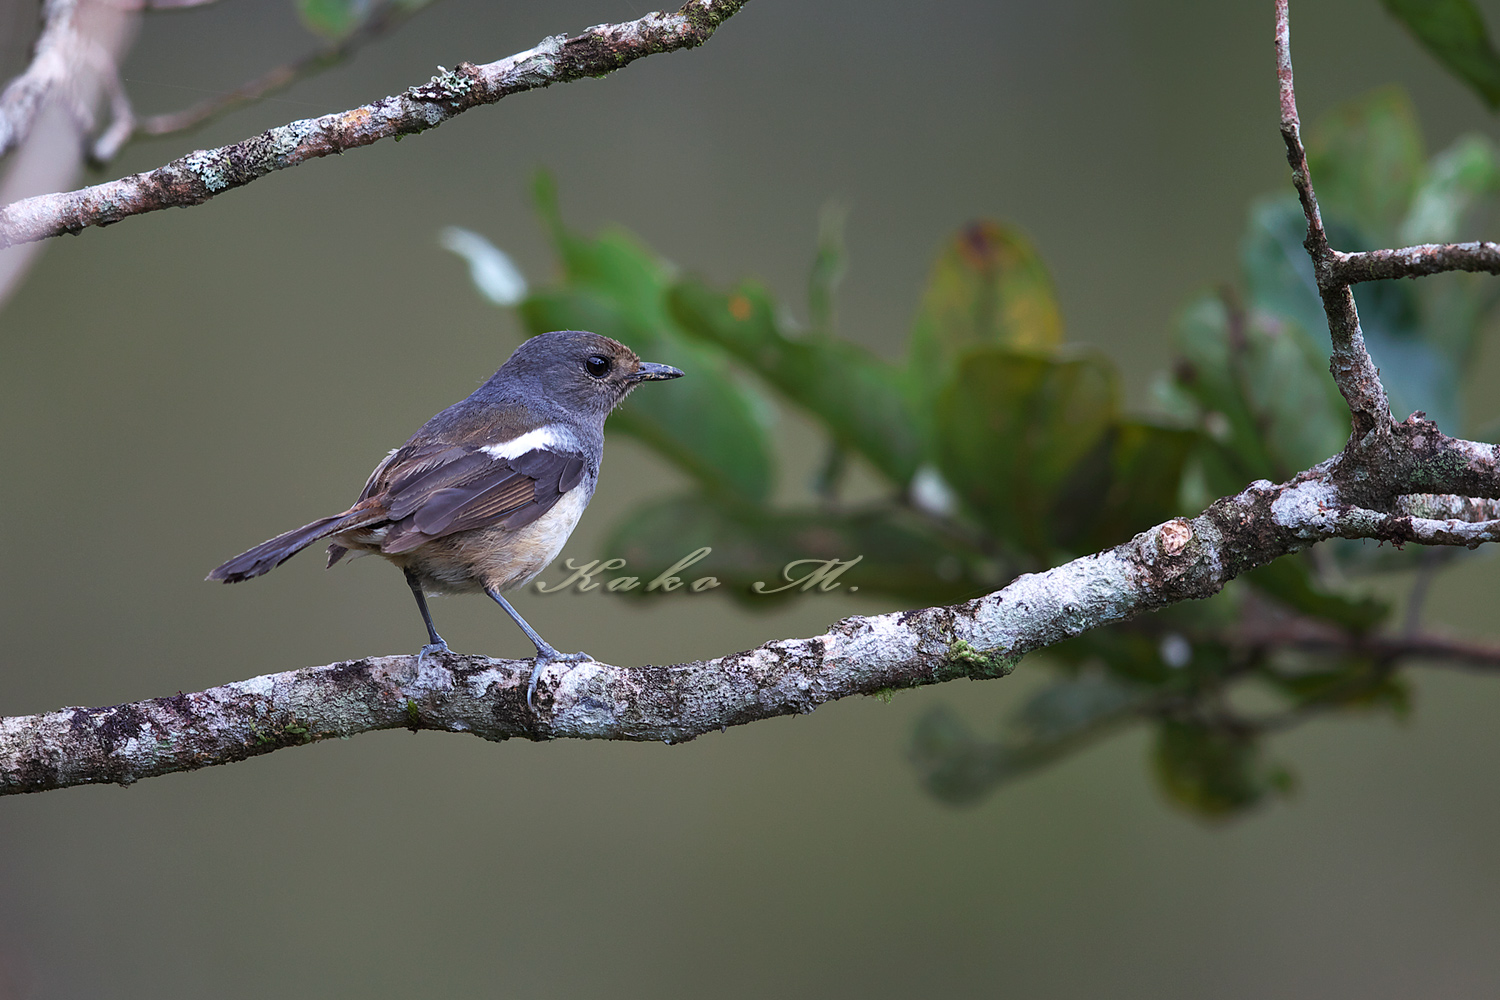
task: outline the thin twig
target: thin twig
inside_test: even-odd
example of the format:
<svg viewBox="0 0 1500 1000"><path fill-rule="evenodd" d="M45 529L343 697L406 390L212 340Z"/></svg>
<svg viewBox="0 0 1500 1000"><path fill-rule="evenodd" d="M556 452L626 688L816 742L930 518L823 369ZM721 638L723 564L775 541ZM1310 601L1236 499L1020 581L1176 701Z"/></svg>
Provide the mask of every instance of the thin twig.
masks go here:
<svg viewBox="0 0 1500 1000"><path fill-rule="evenodd" d="M140 120L132 134L159 137L193 129L233 109L256 101L347 60L361 48L391 32L431 4L427 2L419 4L388 2L380 4L349 36L293 62L275 67L229 92L211 96L183 110L150 116ZM129 136L110 147L96 147L94 158L99 162L108 162L128 140Z"/></svg>
<svg viewBox="0 0 1500 1000"><path fill-rule="evenodd" d="M574 37L553 36L530 50L481 66L464 63L402 93L349 111L293 122L232 145L192 153L157 169L77 191L29 198L0 209L0 247L43 239L92 226L108 225L138 214L198 204L271 173L319 157L340 153L384 139L420 133L472 108L496 102L505 96L587 77L603 76L643 56L702 45L722 22L736 13L747 0L691 0L675 13L653 13L629 23L597 25Z"/></svg>
<svg viewBox="0 0 1500 1000"><path fill-rule="evenodd" d="M1478 642L1417 631L1388 634L1350 632L1331 623L1305 617L1257 616L1245 616L1230 633L1229 640L1242 648L1267 653L1286 650L1342 655L1361 655L1389 661L1420 660L1424 665L1453 666L1490 671L1500 670L1500 644Z"/></svg>
<svg viewBox="0 0 1500 1000"><path fill-rule="evenodd" d="M1329 246L1300 134L1290 53L1289 0L1276 0L1276 42L1280 103L1280 127L1294 181L1308 226L1304 245L1310 255L1331 334L1333 346L1330 368L1337 385L1350 407L1354 425L1354 441L1359 441L1371 432L1383 437L1391 423L1390 406L1377 370L1366 349L1352 292L1348 284L1338 279L1333 268L1334 252Z"/></svg>
<svg viewBox="0 0 1500 1000"><path fill-rule="evenodd" d="M1385 249L1354 253L1334 252L1330 269L1332 279L1347 284L1386 279L1411 278L1453 271L1461 271L1500 274L1500 244L1486 241L1452 244L1428 244L1397 249Z"/></svg>

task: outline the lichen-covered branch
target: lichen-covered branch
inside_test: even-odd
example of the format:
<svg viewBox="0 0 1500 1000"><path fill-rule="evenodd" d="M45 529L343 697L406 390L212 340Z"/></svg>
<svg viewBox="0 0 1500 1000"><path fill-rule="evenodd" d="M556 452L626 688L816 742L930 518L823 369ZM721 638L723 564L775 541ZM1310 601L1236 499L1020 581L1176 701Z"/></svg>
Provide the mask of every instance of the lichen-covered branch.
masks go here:
<svg viewBox="0 0 1500 1000"><path fill-rule="evenodd" d="M964 604L843 620L819 637L773 641L748 652L687 664L626 668L595 662L553 665L544 670L533 712L525 699L531 663L470 656L380 657L269 675L204 691L106 708L77 708L0 720L0 793L16 793L98 782L128 783L144 777L226 763L300 744L376 730L406 727L471 733L491 740L577 738L684 741L703 734L776 716L805 713L835 699L962 678L1006 676L1020 657L1090 630L1180 602L1212 596L1239 574L1332 536L1469 545L1494 524L1378 513L1350 502L1340 491L1340 466L1353 459L1338 455L1282 485L1260 481L1193 518L1168 521L1115 548L1017 579L1000 591ZM1487 488L1500 494L1500 475Z"/></svg>
<svg viewBox="0 0 1500 1000"><path fill-rule="evenodd" d="M1333 252L1330 270L1331 278L1339 283L1348 284L1377 280L1425 276L1452 271L1462 271L1500 274L1500 244L1488 241L1451 244L1430 244L1394 249L1384 249L1354 253Z"/></svg>
<svg viewBox="0 0 1500 1000"><path fill-rule="evenodd" d="M1500 520L1500 502L1494 499L1443 494L1428 494L1424 493L1398 497L1393 508L1395 512L1410 515L1414 517L1473 522Z"/></svg>
<svg viewBox="0 0 1500 1000"><path fill-rule="evenodd" d="M1280 107L1280 128L1293 179L1308 225L1304 246L1311 257L1333 344L1330 367L1337 386L1350 407L1356 443L1372 432L1378 437L1384 437L1391 420L1389 403L1377 370L1366 349L1353 294L1348 283L1337 276L1335 264L1337 256L1329 244L1316 197L1301 136L1290 55L1289 0L1276 0L1276 45Z"/></svg>
<svg viewBox="0 0 1500 1000"><path fill-rule="evenodd" d="M0 247L38 240L92 226L107 225L146 212L198 204L271 173L319 157L345 152L384 139L420 133L472 108L490 104L512 94L612 72L642 56L702 45L721 23L742 8L745 0L692 0L673 13L654 12L632 22L595 26L574 37L553 36L527 51L485 65L462 64L400 94L344 112L293 122L226 147L197 151L157 169L72 192L38 196L0 208Z"/></svg>
<svg viewBox="0 0 1500 1000"><path fill-rule="evenodd" d="M428 0L418 3L388 0L374 8L357 28L341 39L299 59L273 68L226 93L215 94L182 110L154 115L136 120L127 103L117 101L116 120L124 124L106 134L92 147L91 158L98 163L107 163L136 135L159 137L193 129L235 108L257 101L290 85L345 61L361 48L396 29L428 5Z"/></svg>

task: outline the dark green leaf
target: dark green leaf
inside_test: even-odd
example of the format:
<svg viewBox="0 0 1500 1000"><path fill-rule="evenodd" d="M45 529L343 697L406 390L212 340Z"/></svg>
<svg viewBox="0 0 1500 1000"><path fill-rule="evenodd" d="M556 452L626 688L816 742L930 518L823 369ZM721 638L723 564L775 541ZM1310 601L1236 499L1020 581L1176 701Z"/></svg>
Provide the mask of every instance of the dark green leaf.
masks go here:
<svg viewBox="0 0 1500 1000"><path fill-rule="evenodd" d="M1273 670L1262 671L1262 676L1298 708L1305 709L1333 706L1359 710L1384 710L1401 719L1409 713L1411 705L1410 685L1387 664L1381 664L1366 658L1347 656L1332 669L1316 669L1295 673Z"/></svg>
<svg viewBox="0 0 1500 1000"><path fill-rule="evenodd" d="M537 179L537 203L563 263L563 287L538 291L521 303L520 316L532 334L559 329L587 329L622 341L647 360L673 364L688 375L665 386L645 388L634 393L611 420L611 426L640 439L717 492L744 502L760 502L771 492L772 464L763 415L767 409L750 388L734 380L722 355L684 335L666 313L664 302L669 278L668 270L652 253L621 231L608 231L591 240L572 233L561 221L550 179L544 174Z"/></svg>
<svg viewBox="0 0 1500 1000"><path fill-rule="evenodd" d="M756 507L733 507L703 496L692 495L644 505L617 524L605 548L609 555L626 559L627 571L649 581L686 554L706 546L713 551L691 569L694 577L712 575L722 582L721 592L761 608L776 606L784 599L823 588L822 582L803 588L803 583L823 565L836 576L829 590L856 588L859 594L883 593L913 604L943 604L977 596L997 587L1011 573L958 540L942 534L928 520L902 508L881 507L844 513L804 512L779 513ZM830 563L859 560L841 572Z"/></svg>
<svg viewBox="0 0 1500 1000"><path fill-rule="evenodd" d="M1245 349L1244 322L1231 322L1231 310L1221 297L1206 295L1195 300L1179 315L1174 331L1180 359L1174 371L1175 386L1196 402L1206 435L1213 445L1205 455L1210 489L1215 495L1236 492L1255 479L1280 479L1284 467L1267 439L1261 417L1253 410L1242 383L1240 362L1236 355Z"/></svg>
<svg viewBox="0 0 1500 1000"><path fill-rule="evenodd" d="M761 287L748 283L725 295L698 281L689 279L678 283L667 296L674 321L705 343L713 344L737 358L791 400L821 420L838 443L864 455L880 471L904 487L921 461L921 437L906 375L859 346L815 331L794 340L782 331L773 302Z"/></svg>
<svg viewBox="0 0 1500 1000"><path fill-rule="evenodd" d="M960 363L955 376L939 397L936 418L940 470L973 510L1001 537L1039 556L1046 556L1055 542L1049 515L1079 464L1101 445L1117 417L1118 395L1113 367L1101 358L1086 355L1059 361L1047 355L993 347L970 351Z"/></svg>
<svg viewBox="0 0 1500 1000"><path fill-rule="evenodd" d="M1268 793L1289 791L1290 777L1283 769L1268 766L1263 762L1259 741L1256 737L1225 726L1211 726L1204 723L1168 720L1158 726L1153 755L1154 768L1161 786L1173 802L1204 818L1223 818L1245 811L1262 801Z"/></svg>
<svg viewBox="0 0 1500 1000"><path fill-rule="evenodd" d="M1122 421L1115 424L1094 454L1079 464L1060 496L1053 510L1054 534L1059 544L1073 551L1096 550L1124 542L1136 533L1179 513L1179 495L1184 466L1201 439L1196 432L1137 421Z"/></svg>
<svg viewBox="0 0 1500 1000"><path fill-rule="evenodd" d="M1406 25L1426 49L1455 76L1474 90L1492 111L1500 108L1500 57L1490 39L1478 9L1471 0L1381 0L1387 10Z"/></svg>

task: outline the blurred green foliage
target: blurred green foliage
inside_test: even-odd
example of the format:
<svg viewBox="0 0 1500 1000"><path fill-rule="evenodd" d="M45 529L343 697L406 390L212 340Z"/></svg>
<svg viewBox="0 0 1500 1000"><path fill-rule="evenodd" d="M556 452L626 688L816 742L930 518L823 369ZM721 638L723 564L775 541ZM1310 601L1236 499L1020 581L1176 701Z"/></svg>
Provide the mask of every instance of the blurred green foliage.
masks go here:
<svg viewBox="0 0 1500 1000"><path fill-rule="evenodd" d="M430 4L434 0L293 0L293 5L303 26L314 34L333 42L342 41L380 13L409 14Z"/></svg>
<svg viewBox="0 0 1500 1000"><path fill-rule="evenodd" d="M370 0L294 0L296 10L304 26L310 31L325 38L337 40L349 34L365 20L370 10Z"/></svg>
<svg viewBox="0 0 1500 1000"><path fill-rule="evenodd" d="M1405 24L1421 44L1453 74L1474 90L1492 111L1500 108L1500 55L1490 40L1480 13L1472 0L1381 0L1387 11Z"/></svg>
<svg viewBox="0 0 1500 1000"><path fill-rule="evenodd" d="M862 558L842 581L913 606L954 602L996 589L1012 576L1125 541L1134 533L1263 479L1281 481L1340 451L1348 432L1347 410L1327 373L1328 339L1294 195L1253 204L1243 247L1241 285L1204 292L1185 305L1173 331L1179 362L1157 382L1155 415L1126 413L1111 359L1067 343L1051 278L1024 234L995 220L970 223L940 248L915 315L906 356L884 359L836 333L834 293L844 266L839 212L824 212L803 323L754 280L723 288L675 269L622 230L584 236L565 226L550 179L541 177L535 193L561 267L556 281L531 292L517 308L528 331L585 327L690 373L670 391L632 395L612 423L678 466L691 486L680 494L644 504L615 526L606 555L627 559L632 575L655 575L694 548L713 549L692 573L720 578L721 591L766 607L751 585L781 582L788 562ZM967 802L1133 720L1154 725L1153 771L1170 800L1201 817L1228 817L1293 787L1290 772L1266 758L1264 736L1295 720L1329 710L1406 710L1406 692L1391 664L1363 654L1295 654L1242 641L1251 624L1304 622L1352 639L1381 627L1391 609L1360 592L1361 573L1413 566L1416 555L1352 543L1278 561L1237 581L1216 598L1090 633L1048 650L1053 675L991 739L981 739L947 711L925 718L915 734L911 756L926 787L946 801ZM1500 187L1500 160L1486 139L1470 136L1428 159L1407 98L1389 89L1336 112L1309 131L1309 156L1328 227L1339 247L1354 249L1454 239ZM1450 431L1462 431L1462 379L1496 295L1483 277L1452 273L1418 283L1374 283L1356 290L1368 342L1397 406L1424 409ZM799 411L821 431L828 458L800 508L771 504L777 463L767 429L775 409L767 396ZM883 486L878 500L844 502L841 481L855 461ZM1275 704L1256 715L1237 707L1237 691L1255 685Z"/></svg>

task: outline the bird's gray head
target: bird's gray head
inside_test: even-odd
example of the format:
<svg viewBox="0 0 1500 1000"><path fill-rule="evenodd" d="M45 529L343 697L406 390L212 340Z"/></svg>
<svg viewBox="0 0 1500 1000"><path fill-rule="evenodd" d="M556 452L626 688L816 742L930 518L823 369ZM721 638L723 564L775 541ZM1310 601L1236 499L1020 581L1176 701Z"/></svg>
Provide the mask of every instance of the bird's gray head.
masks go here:
<svg viewBox="0 0 1500 1000"><path fill-rule="evenodd" d="M496 374L496 379L509 378L525 383L534 394L575 414L593 414L602 419L641 382L679 378L684 372L666 365L641 361L629 347L610 338L584 331L555 331L535 336L519 346Z"/></svg>

